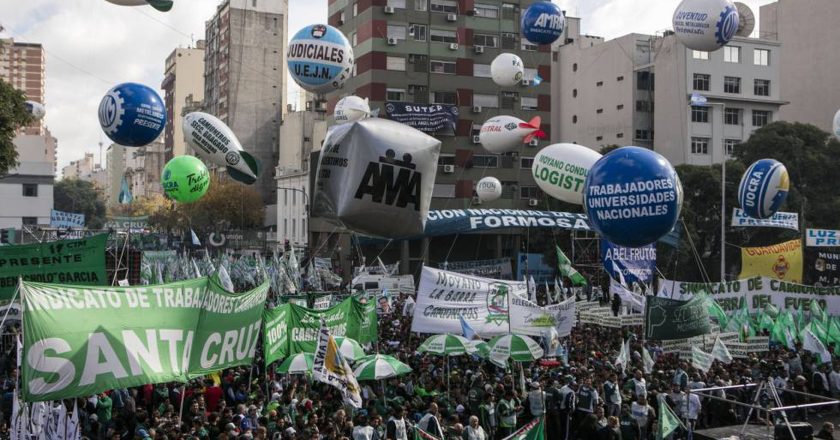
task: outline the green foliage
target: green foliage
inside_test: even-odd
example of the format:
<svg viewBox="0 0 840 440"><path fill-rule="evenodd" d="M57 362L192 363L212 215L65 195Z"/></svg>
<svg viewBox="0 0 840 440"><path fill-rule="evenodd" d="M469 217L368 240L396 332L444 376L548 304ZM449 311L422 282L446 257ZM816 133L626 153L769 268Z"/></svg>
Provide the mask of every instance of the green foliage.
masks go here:
<svg viewBox="0 0 840 440"><path fill-rule="evenodd" d="M32 122L32 117L27 109L25 105L25 96L22 92L15 89L8 83L0 79L0 176L7 174L9 170L18 165L18 154L13 143L16 130Z"/></svg>
<svg viewBox="0 0 840 440"><path fill-rule="evenodd" d="M64 179L55 183L54 190L54 208L57 210L75 213L83 213L85 216L86 226L91 229L101 229L105 221L106 209L105 203L100 193L91 182L75 179Z"/></svg>

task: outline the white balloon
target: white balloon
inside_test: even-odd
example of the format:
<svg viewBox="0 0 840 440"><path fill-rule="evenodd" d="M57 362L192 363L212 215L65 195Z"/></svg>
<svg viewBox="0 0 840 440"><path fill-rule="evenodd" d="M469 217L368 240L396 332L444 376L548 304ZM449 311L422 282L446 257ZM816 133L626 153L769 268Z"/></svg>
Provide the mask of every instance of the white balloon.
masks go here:
<svg viewBox="0 0 840 440"><path fill-rule="evenodd" d="M683 0L675 11L672 20L675 34L678 40L690 49L701 51L714 51L726 44L734 37L738 29L740 19L737 9L731 0Z"/></svg>
<svg viewBox="0 0 840 440"><path fill-rule="evenodd" d="M532 166L532 174L538 186L545 192L556 199L570 203L582 205L585 180L591 167L601 158L601 154L585 146L574 144L561 143L550 145L542 149L534 158Z"/></svg>
<svg viewBox="0 0 840 440"><path fill-rule="evenodd" d="M248 184L252 184L256 181L259 174L259 165L257 160L243 149L235 134L226 124L214 116L203 112L192 112L183 117L182 124L185 141L192 147L197 156L205 160L227 169L229 176L235 180Z"/></svg>
<svg viewBox="0 0 840 440"><path fill-rule="evenodd" d="M337 123L355 122L369 117L370 113L370 108L368 100L352 95L351 96L347 96L338 101L334 110L334 118Z"/></svg>
<svg viewBox="0 0 840 440"><path fill-rule="evenodd" d="M491 202L500 198L502 194L502 184L496 177L484 177L476 184L476 193L479 199L484 202Z"/></svg>
<svg viewBox="0 0 840 440"><path fill-rule="evenodd" d="M491 64L491 75L493 80L498 86L509 87L517 85L522 79L524 74L524 65L520 57L514 54L508 53L502 53L495 58Z"/></svg>
<svg viewBox="0 0 840 440"><path fill-rule="evenodd" d="M524 143L528 143L533 137L544 138L546 134L540 129L541 117L536 117L527 123L515 117L502 115L492 118L484 123L481 128L479 136L480 142L486 150L495 153L502 153L514 150L520 145Z"/></svg>
<svg viewBox="0 0 840 440"><path fill-rule="evenodd" d="M37 120L41 120L45 115L46 111L44 105L35 101L30 101L25 101L25 105L32 116Z"/></svg>
<svg viewBox="0 0 840 440"><path fill-rule="evenodd" d="M838 110L835 115L834 117L832 130L835 137L839 140L840 140L840 110Z"/></svg>

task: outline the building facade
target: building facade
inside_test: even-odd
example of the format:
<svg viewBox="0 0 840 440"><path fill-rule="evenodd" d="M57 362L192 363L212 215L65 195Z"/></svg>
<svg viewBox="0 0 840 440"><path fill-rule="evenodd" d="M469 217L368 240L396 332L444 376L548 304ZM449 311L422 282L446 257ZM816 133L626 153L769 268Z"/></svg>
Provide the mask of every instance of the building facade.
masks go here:
<svg viewBox="0 0 840 440"><path fill-rule="evenodd" d="M0 78L8 82L15 88L24 92L28 100L45 104L45 54L41 44L16 42L11 39L0 39ZM44 134L44 121L37 121L22 130L25 135L39 135Z"/></svg>
<svg viewBox="0 0 840 440"><path fill-rule="evenodd" d="M85 156L81 159L72 161L67 165L62 168L62 177L65 179L78 179L88 181L92 181L94 176L101 168L100 164L95 161L93 153L85 153Z"/></svg>
<svg viewBox="0 0 840 440"><path fill-rule="evenodd" d="M238 137L244 149L256 157L260 163L260 175L256 185L266 205L274 204L276 200L275 167L280 146L278 131L286 103L286 48L288 4L287 0L224 0L218 7L215 15L206 22L206 40L204 74L204 109L226 123Z"/></svg>
<svg viewBox="0 0 840 440"><path fill-rule="evenodd" d="M48 225L50 221L50 213L53 207L53 188L55 176L55 159L56 139L51 136L48 129L44 129L42 134L18 134L13 141L19 155L18 159L19 165L0 178L0 215L0 228L20 228L24 225Z"/></svg>
<svg viewBox="0 0 840 440"><path fill-rule="evenodd" d="M105 202L108 207L113 207L119 205L119 197L122 180L126 170L126 157L128 148L120 145L112 143L106 150L106 169Z"/></svg>
<svg viewBox="0 0 840 440"><path fill-rule="evenodd" d="M133 197L147 197L157 194L164 194L160 183L162 170L165 165L165 157L166 151L164 143L159 140L143 147L126 149L125 156L125 176Z"/></svg>
<svg viewBox="0 0 840 440"><path fill-rule="evenodd" d="M176 156L193 153L187 146L183 136L182 123L182 117L187 98L190 95L192 101L202 101L204 96L204 40L199 40L194 48L177 48L166 58L164 79L161 86L165 94L164 98L167 114L167 120L164 133L164 143L166 159L168 160Z"/></svg>

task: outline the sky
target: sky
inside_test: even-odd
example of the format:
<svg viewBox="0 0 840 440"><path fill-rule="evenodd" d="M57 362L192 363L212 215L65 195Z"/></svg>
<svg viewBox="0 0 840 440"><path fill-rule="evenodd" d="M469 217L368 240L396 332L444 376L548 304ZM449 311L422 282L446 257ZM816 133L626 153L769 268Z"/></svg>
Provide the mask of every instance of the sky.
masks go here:
<svg viewBox="0 0 840 440"><path fill-rule="evenodd" d="M219 0L176 0L172 10L163 14L147 6L132 7L118 6L102 0L2 0L0 4L0 26L5 28L0 37L11 37L18 41L43 44L46 54L46 124L58 142L58 160L59 170L71 161L82 158L86 152L94 152L98 158L100 141L107 147L110 141L98 126L97 112L100 99L112 86L127 81L143 83L159 90L163 79L165 58L174 48L191 46L204 36L204 24L214 13ZM553 0L571 16L582 17L582 32L611 39L630 33L659 33L670 28L671 16L680 0ZM306 24L327 21L327 0L289 0L289 37ZM774 0L742 0L758 14L758 7ZM290 79L289 100L295 102L297 88Z"/></svg>

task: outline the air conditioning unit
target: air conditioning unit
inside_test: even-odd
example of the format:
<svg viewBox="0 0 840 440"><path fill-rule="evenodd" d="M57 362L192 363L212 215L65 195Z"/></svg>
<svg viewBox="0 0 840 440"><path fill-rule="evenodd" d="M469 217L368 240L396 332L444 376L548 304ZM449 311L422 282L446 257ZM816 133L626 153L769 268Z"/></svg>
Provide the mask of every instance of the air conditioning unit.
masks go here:
<svg viewBox="0 0 840 440"><path fill-rule="evenodd" d="M453 22L457 21L457 14L451 13L447 15L447 21L452 22Z"/></svg>
<svg viewBox="0 0 840 440"><path fill-rule="evenodd" d="M473 196L471 205L479 205L482 203L480 198L478 197L474 197Z"/></svg>
<svg viewBox="0 0 840 440"><path fill-rule="evenodd" d="M453 165L444 165L443 168L443 172L447 174L451 174L455 172L455 166Z"/></svg>
<svg viewBox="0 0 840 440"><path fill-rule="evenodd" d="M478 54L483 54L485 50L484 46L475 46L474 49L475 53Z"/></svg>
<svg viewBox="0 0 840 440"><path fill-rule="evenodd" d="M398 44L398 39L396 38L389 37L387 40L387 44L390 46L394 46Z"/></svg>
<svg viewBox="0 0 840 440"><path fill-rule="evenodd" d="M459 46L459 44L457 43L450 43L449 48L449 49L455 51L453 50L458 50Z"/></svg>
<svg viewBox="0 0 840 440"><path fill-rule="evenodd" d="M534 207L538 206L539 202L539 200L537 199L529 199L528 204L530 207Z"/></svg>
<svg viewBox="0 0 840 440"><path fill-rule="evenodd" d="M385 6L384 9L384 13L387 14L394 14L395 10L393 6Z"/></svg>
<svg viewBox="0 0 840 440"><path fill-rule="evenodd" d="M480 144L480 136L478 135L473 135L472 138L472 143L475 144Z"/></svg>
<svg viewBox="0 0 840 440"><path fill-rule="evenodd" d="M521 85L526 87L531 85L531 80L529 79L522 79L521 81Z"/></svg>
<svg viewBox="0 0 840 440"><path fill-rule="evenodd" d="M482 107L480 106L473 106L472 109L472 113L481 113L482 111Z"/></svg>
<svg viewBox="0 0 840 440"><path fill-rule="evenodd" d="M531 147L535 147L539 146L539 141L537 138L533 138L529 141L528 145Z"/></svg>

